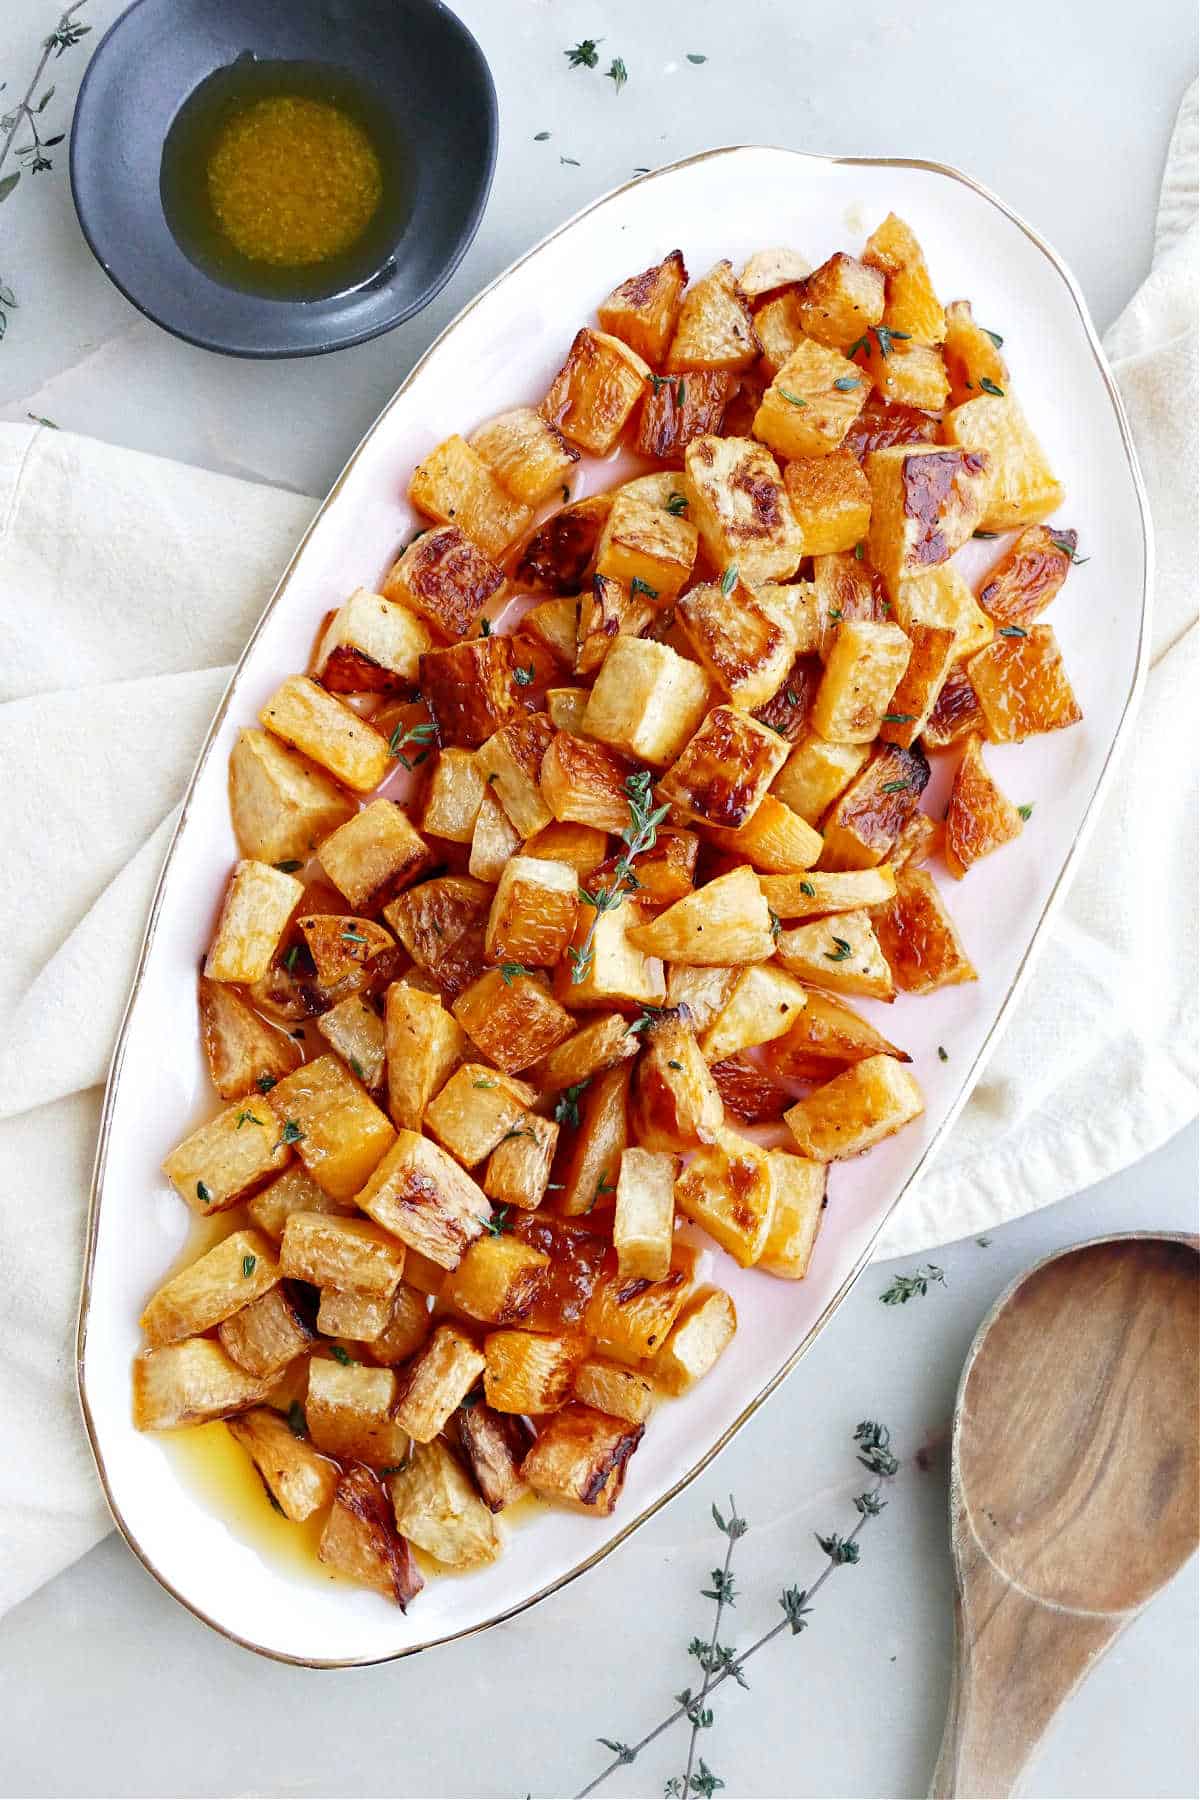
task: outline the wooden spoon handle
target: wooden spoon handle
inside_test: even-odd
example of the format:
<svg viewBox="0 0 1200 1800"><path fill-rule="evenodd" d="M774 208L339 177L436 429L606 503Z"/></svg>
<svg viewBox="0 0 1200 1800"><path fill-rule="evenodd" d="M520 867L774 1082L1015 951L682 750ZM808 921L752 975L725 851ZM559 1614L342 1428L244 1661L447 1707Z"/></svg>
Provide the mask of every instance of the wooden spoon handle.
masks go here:
<svg viewBox="0 0 1200 1800"><path fill-rule="evenodd" d="M989 1562L960 1513L953 1526L958 1548L955 1617L956 1654L944 1736L930 1791L933 1800L1001 1800L1012 1793L1018 1777L1053 1716L1127 1620L1123 1615L1076 1613L1031 1599Z"/></svg>

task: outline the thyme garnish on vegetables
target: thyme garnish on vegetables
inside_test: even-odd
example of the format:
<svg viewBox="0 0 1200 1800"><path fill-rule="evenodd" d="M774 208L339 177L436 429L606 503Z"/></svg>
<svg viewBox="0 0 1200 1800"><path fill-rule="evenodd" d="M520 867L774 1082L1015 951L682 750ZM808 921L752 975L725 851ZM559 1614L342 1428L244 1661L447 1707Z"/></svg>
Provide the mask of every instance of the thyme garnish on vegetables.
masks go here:
<svg viewBox="0 0 1200 1800"><path fill-rule="evenodd" d="M405 730L402 725L398 725L390 736L388 745L389 755L400 762L402 766L410 771L427 759L430 747L436 743L437 725L431 721L417 724ZM414 743L422 747L411 761L403 752L406 746Z"/></svg>
<svg viewBox="0 0 1200 1800"><path fill-rule="evenodd" d="M594 939L600 916L619 907L628 893L636 890L638 883L632 864L636 857L649 851L655 845L657 828L670 810L667 806L652 807L651 776L649 771L641 771L625 778L624 789L630 812L630 822L622 834L625 851L616 864L614 881L611 886L592 889L579 888L578 896L581 903L593 909L593 915L582 944L568 948L572 984L578 984L586 979L594 958Z"/></svg>

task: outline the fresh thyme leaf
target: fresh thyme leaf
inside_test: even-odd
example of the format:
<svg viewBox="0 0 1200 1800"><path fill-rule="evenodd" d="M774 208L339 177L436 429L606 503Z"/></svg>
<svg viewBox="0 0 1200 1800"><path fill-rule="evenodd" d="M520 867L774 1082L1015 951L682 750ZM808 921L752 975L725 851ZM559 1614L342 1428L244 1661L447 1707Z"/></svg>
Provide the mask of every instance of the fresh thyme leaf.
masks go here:
<svg viewBox="0 0 1200 1800"><path fill-rule="evenodd" d="M880 792L887 795L908 791L911 785L908 780L898 780L883 784Z"/></svg>
<svg viewBox="0 0 1200 1800"><path fill-rule="evenodd" d="M197 1181L196 1186L196 1193L197 1197L203 1204L207 1205L211 1203L212 1195L210 1190L203 1181Z"/></svg>
<svg viewBox="0 0 1200 1800"><path fill-rule="evenodd" d="M869 334L864 334L853 343L847 350L845 354L848 359L852 359L860 351L869 352Z"/></svg>
<svg viewBox="0 0 1200 1800"><path fill-rule="evenodd" d="M723 572L720 583L722 594L728 596L733 590L737 583L739 573L737 564L729 564Z"/></svg>
<svg viewBox="0 0 1200 1800"><path fill-rule="evenodd" d="M357 1076L360 1081L366 1082L366 1076L364 1068L362 1064L358 1058L352 1055L348 1059L349 1065L353 1073Z"/></svg>
<svg viewBox="0 0 1200 1800"><path fill-rule="evenodd" d="M588 1210L590 1211L604 1194L616 1192L615 1184L610 1183L607 1179L607 1171L601 1173L601 1175L593 1194Z"/></svg>
<svg viewBox="0 0 1200 1800"><path fill-rule="evenodd" d="M990 339L995 347L999 349L1003 347L1004 340L1002 336L996 332L987 328L981 328Z"/></svg>
<svg viewBox="0 0 1200 1800"><path fill-rule="evenodd" d="M936 1265L924 1264L910 1275L897 1276L889 1287L878 1296L884 1305L905 1305L911 1299L925 1296L933 1284L945 1285L944 1271Z"/></svg>
<svg viewBox="0 0 1200 1800"><path fill-rule="evenodd" d="M533 142L543 142L549 140L551 133L547 129L534 134Z"/></svg>
<svg viewBox="0 0 1200 1800"><path fill-rule="evenodd" d="M856 1564L860 1558L860 1549L858 1543L851 1539L843 1539L840 1534L834 1533L823 1536L817 1532L816 1537L822 1549L835 1565Z"/></svg>
<svg viewBox="0 0 1200 1800"><path fill-rule="evenodd" d="M287 1422L293 1435L298 1438L306 1438L308 1434L307 1420L303 1405L299 1400L293 1399L288 1406L287 1415Z"/></svg>
<svg viewBox="0 0 1200 1800"><path fill-rule="evenodd" d="M252 1123L261 1127L265 1122L252 1112L247 1110L240 1110L237 1115L234 1128L239 1131L245 1123Z"/></svg>
<svg viewBox="0 0 1200 1800"><path fill-rule="evenodd" d="M782 922L779 915L774 910L769 908L769 925L772 937L775 942L778 942L782 926Z"/></svg>
<svg viewBox="0 0 1200 1800"><path fill-rule="evenodd" d="M852 947L848 941L836 935L832 937L832 941L836 947L834 951L824 953L825 959L838 963L845 961L853 954Z"/></svg>
<svg viewBox="0 0 1200 1800"><path fill-rule="evenodd" d="M357 1366L356 1359L352 1358L340 1344L332 1343L328 1346L332 1356L341 1366Z"/></svg>
<svg viewBox="0 0 1200 1800"><path fill-rule="evenodd" d="M300 869L303 865L301 861L297 859L287 859L275 862L274 867L281 872L290 873Z"/></svg>
<svg viewBox="0 0 1200 1800"><path fill-rule="evenodd" d="M283 959L284 966L289 973L294 972L295 964L300 952L300 946L297 943L288 950Z"/></svg>
<svg viewBox="0 0 1200 1800"><path fill-rule="evenodd" d="M881 1477L891 1477L897 1473L899 1466L898 1460L890 1450L890 1433L887 1427L875 1421L865 1420L859 1422L854 1431L854 1441L860 1446L858 1461L871 1472Z"/></svg>
<svg viewBox="0 0 1200 1800"><path fill-rule="evenodd" d="M650 373L648 377L655 395L659 392L662 387L671 387L676 379L672 376Z"/></svg>
<svg viewBox="0 0 1200 1800"><path fill-rule="evenodd" d="M708 58L707 55L699 53L687 53L686 60L693 65L701 65L707 62Z"/></svg>
<svg viewBox="0 0 1200 1800"><path fill-rule="evenodd" d="M248 1279L252 1276L257 1263L257 1257L253 1254L246 1254L242 1260L242 1272L243 1278Z"/></svg>
<svg viewBox="0 0 1200 1800"><path fill-rule="evenodd" d="M862 561L864 556L864 543L861 541L855 545L854 553L856 560Z"/></svg>
<svg viewBox="0 0 1200 1800"><path fill-rule="evenodd" d="M989 378L985 376L980 378L980 387L986 393L996 397L1004 397L1004 390L997 385Z"/></svg>
<svg viewBox="0 0 1200 1800"><path fill-rule="evenodd" d="M517 961L510 961L502 964L500 970L502 978L506 986L511 986L516 977L528 975L530 971L525 965Z"/></svg>
<svg viewBox="0 0 1200 1800"><path fill-rule="evenodd" d="M619 93L628 80L628 71L622 58L614 58L606 72L606 78L613 80L615 91Z"/></svg>
<svg viewBox="0 0 1200 1800"><path fill-rule="evenodd" d="M1027 822L1031 818L1034 808L1034 803L1023 803L1017 806L1018 813L1023 820Z"/></svg>
<svg viewBox="0 0 1200 1800"><path fill-rule="evenodd" d="M944 1063L948 1063L949 1059L948 1053L944 1046L938 1044L937 1049L937 1054L940 1061Z"/></svg>
<svg viewBox="0 0 1200 1800"><path fill-rule="evenodd" d="M556 1122L577 1128L580 1123L579 1100L589 1084L589 1078L564 1090L556 1102L553 1115Z"/></svg>
<svg viewBox="0 0 1200 1800"><path fill-rule="evenodd" d="M368 942L366 935L358 931L357 927L351 925L346 930L339 934L341 941L364 945Z"/></svg>
<svg viewBox="0 0 1200 1800"><path fill-rule="evenodd" d="M535 677L535 666L532 662L527 666L519 666L513 669L513 678L519 686L526 687L533 685Z"/></svg>
<svg viewBox="0 0 1200 1800"><path fill-rule="evenodd" d="M870 327L876 338L881 354L886 359L892 355L894 342L909 339L911 334L901 331L888 328L882 325Z"/></svg>
<svg viewBox="0 0 1200 1800"><path fill-rule="evenodd" d="M636 598L638 594L643 594L651 599L657 599L660 591L640 578L635 576L630 583L630 599Z"/></svg>
<svg viewBox="0 0 1200 1800"><path fill-rule="evenodd" d="M883 722L888 723L907 723L914 722L916 715L904 713L894 713L890 712L883 715Z"/></svg>
<svg viewBox="0 0 1200 1800"><path fill-rule="evenodd" d="M473 1080L472 1085L474 1089L491 1090L497 1088L498 1084L497 1082L485 1077L480 1077Z"/></svg>
<svg viewBox="0 0 1200 1800"><path fill-rule="evenodd" d="M794 1636L806 1627L806 1616L812 1609L805 1604L807 1597L806 1590L791 1587L783 1590L780 1596L779 1603L785 1614Z"/></svg>
<svg viewBox="0 0 1200 1800"><path fill-rule="evenodd" d="M571 67L583 67L594 69L598 62L597 45L604 40L585 38L564 53Z"/></svg>
<svg viewBox="0 0 1200 1800"><path fill-rule="evenodd" d="M593 908L594 914L581 945L568 947L572 984L578 984L586 979L593 961L595 932L602 913L619 907L627 893L635 891L639 884L632 865L637 856L647 853L656 843L657 827L668 814L669 806L652 807L651 774L646 769L626 777L624 791L630 810L630 822L621 835L626 851L616 864L613 886L591 890L579 887L579 901Z"/></svg>
<svg viewBox="0 0 1200 1800"><path fill-rule="evenodd" d="M1092 560L1088 557L1081 557L1076 553L1075 546L1071 544L1069 540L1052 537L1051 542L1058 549L1069 556L1070 561L1073 566L1079 566Z"/></svg>
<svg viewBox="0 0 1200 1800"><path fill-rule="evenodd" d="M398 1474L408 1466L405 1462L386 1465L380 1468L378 1472L380 1476L384 1478Z"/></svg>
<svg viewBox="0 0 1200 1800"><path fill-rule="evenodd" d="M570 157L560 155L559 159L560 165L569 166L580 167L581 165L577 159Z"/></svg>
<svg viewBox="0 0 1200 1800"><path fill-rule="evenodd" d="M665 508L667 512L673 516L680 517L686 510L689 503L687 498L683 493L672 492L668 497Z"/></svg>
<svg viewBox="0 0 1200 1800"><path fill-rule="evenodd" d="M621 1764L630 1764L636 1759L636 1753L628 1745L618 1740L614 1740L604 1737L599 1737L597 1741L614 1752Z"/></svg>
<svg viewBox="0 0 1200 1800"><path fill-rule="evenodd" d="M850 391L856 389L861 386L861 379L853 377L842 377L835 380L833 384L834 389L841 391Z"/></svg>
<svg viewBox="0 0 1200 1800"><path fill-rule="evenodd" d="M815 897L816 890L813 885L806 880L801 880L799 885L801 892L810 898Z"/></svg>
<svg viewBox="0 0 1200 1800"><path fill-rule="evenodd" d="M809 402L805 398L798 395L786 388L780 386L776 389L780 395L793 406L803 409L807 409Z"/></svg>
<svg viewBox="0 0 1200 1800"><path fill-rule="evenodd" d="M258 1077L255 1084L261 1094L265 1095L276 1085L278 1079L272 1075L264 1073Z"/></svg>
<svg viewBox="0 0 1200 1800"><path fill-rule="evenodd" d="M306 1134L296 1121L289 1119L284 1123L279 1141L275 1146L276 1150L286 1145L294 1144L304 1139Z"/></svg>
<svg viewBox="0 0 1200 1800"><path fill-rule="evenodd" d="M1029 635L1024 628L1014 625L1009 625L1000 628L999 635L1003 637L1025 638Z"/></svg>
<svg viewBox="0 0 1200 1800"><path fill-rule="evenodd" d="M493 627L491 621L485 617L480 620L480 634L483 638L487 638L491 636Z"/></svg>
<svg viewBox="0 0 1200 1800"><path fill-rule="evenodd" d="M853 1497L853 1504L862 1518L878 1517L888 1502L881 1499L876 1490L869 1490Z"/></svg>
<svg viewBox="0 0 1200 1800"><path fill-rule="evenodd" d="M993 1239L981 1236L975 1240L978 1246L982 1248L987 1248L991 1246Z"/></svg>
<svg viewBox="0 0 1200 1800"><path fill-rule="evenodd" d="M504 1135L500 1141L502 1143L524 1137L528 1137L536 1141L536 1134L531 1127L512 1126Z"/></svg>
<svg viewBox="0 0 1200 1800"><path fill-rule="evenodd" d="M403 752L406 746L414 744L426 747L426 755L428 747L436 742L437 732L437 725L430 721L420 723L405 730L402 724L398 724L390 736L388 746L389 754L407 769L411 770L415 765ZM423 756L418 756L417 761L424 760Z"/></svg>
<svg viewBox="0 0 1200 1800"><path fill-rule="evenodd" d="M680 376L677 382L675 396L676 404L681 407L685 404L686 390L684 377Z"/></svg>
<svg viewBox="0 0 1200 1800"><path fill-rule="evenodd" d="M511 1209L508 1205L501 1207L488 1218L483 1221L484 1228L491 1236L496 1237L504 1234L509 1229L508 1220Z"/></svg>
<svg viewBox="0 0 1200 1800"><path fill-rule="evenodd" d="M667 1068L680 1072L683 1068L683 1064L677 1060L673 1059L668 1059Z"/></svg>
<svg viewBox="0 0 1200 1800"><path fill-rule="evenodd" d="M836 623L842 621L844 615L842 609L838 608L829 608L827 614L828 620Z"/></svg>

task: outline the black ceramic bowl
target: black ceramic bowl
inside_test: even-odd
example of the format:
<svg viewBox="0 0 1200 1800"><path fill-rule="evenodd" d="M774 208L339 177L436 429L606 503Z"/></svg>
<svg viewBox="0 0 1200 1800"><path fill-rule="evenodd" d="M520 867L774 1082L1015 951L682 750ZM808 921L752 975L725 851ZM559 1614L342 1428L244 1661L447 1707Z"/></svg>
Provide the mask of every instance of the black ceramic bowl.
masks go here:
<svg viewBox="0 0 1200 1800"><path fill-rule="evenodd" d="M441 0L137 0L112 27L93 55L78 97L71 139L71 180L76 209L87 243L112 281L145 315L178 336L208 349L251 358L314 355L363 341L394 327L423 308L448 281L479 227L497 155L498 116L494 86L479 45ZM238 291L212 276L180 247L167 220L159 187L163 145L176 114L201 83L249 52L261 61L313 62L341 70L377 106L385 108L403 138L409 174L406 217L376 269L349 290L318 299L282 299Z"/></svg>

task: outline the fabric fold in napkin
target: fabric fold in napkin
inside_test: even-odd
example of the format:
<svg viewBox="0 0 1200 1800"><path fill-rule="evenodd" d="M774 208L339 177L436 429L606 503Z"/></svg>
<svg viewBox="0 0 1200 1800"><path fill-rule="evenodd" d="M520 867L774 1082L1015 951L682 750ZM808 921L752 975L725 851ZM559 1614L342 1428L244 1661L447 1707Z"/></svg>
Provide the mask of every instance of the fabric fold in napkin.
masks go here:
<svg viewBox="0 0 1200 1800"><path fill-rule="evenodd" d="M0 1404L8 1452L0 1466L0 1614L82 1553L109 1528L76 1408L73 1335L91 1167L104 1078L168 838L194 758L236 658L317 503L303 498L42 428L0 423L0 832L11 891L0 946L0 1002L8 1025L0 1050ZM1180 115L1165 178L1152 273L1107 338L1150 492L1159 556L1150 673L1140 719L1082 866L1016 1014L941 1157L891 1220L876 1250L881 1258L962 1237L1057 1200L1136 1161L1196 1112L1196 744L1193 717L1198 686L1196 596L1197 335L1196 88Z"/></svg>

